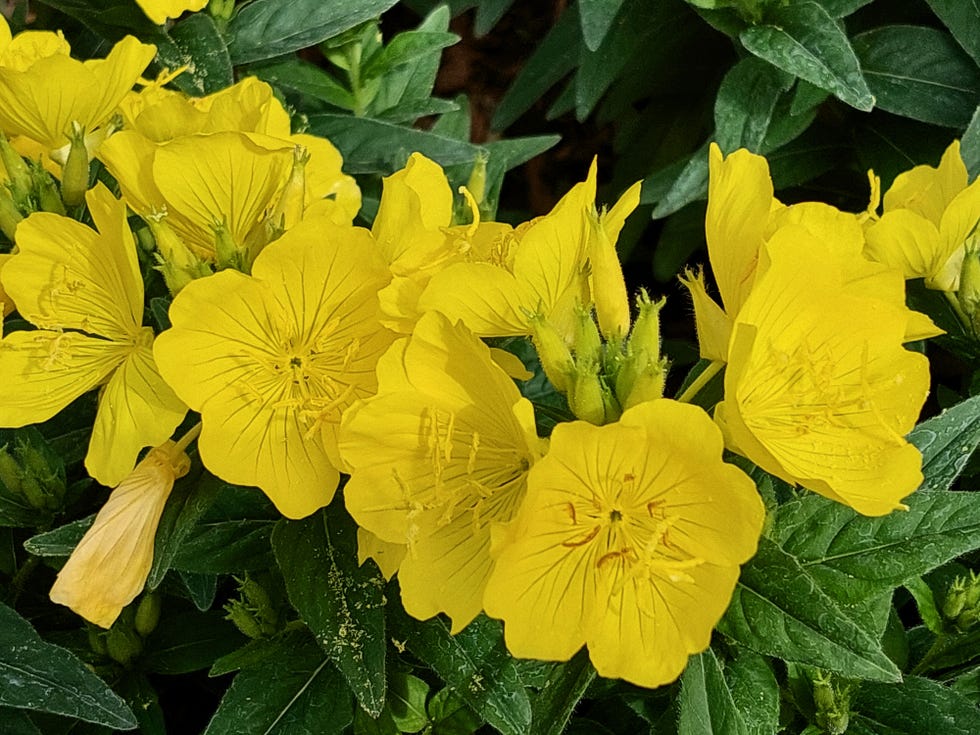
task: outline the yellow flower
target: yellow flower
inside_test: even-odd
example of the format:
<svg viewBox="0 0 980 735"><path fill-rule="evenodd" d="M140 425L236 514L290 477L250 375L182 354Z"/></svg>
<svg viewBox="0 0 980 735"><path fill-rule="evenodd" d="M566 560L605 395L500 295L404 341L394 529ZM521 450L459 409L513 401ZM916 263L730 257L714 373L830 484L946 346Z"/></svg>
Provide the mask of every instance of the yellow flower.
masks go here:
<svg viewBox="0 0 980 735"><path fill-rule="evenodd" d="M2 283L0 279L0 318L4 317L13 311L14 307L13 303L4 290ZM13 257L11 254L0 254L0 274L2 274L3 268L8 261Z"/></svg>
<svg viewBox="0 0 980 735"><path fill-rule="evenodd" d="M376 387L375 365L394 337L380 326L377 293L390 278L370 233L360 228L342 227L322 218L303 221L262 252L253 265L251 277L230 269L190 283L176 296L170 310L173 327L159 336L154 350L161 370L178 395L203 416L203 430L198 446L204 465L230 483L260 486L287 518L303 518L331 501L339 478L336 433L343 410L357 399L372 395Z"/></svg>
<svg viewBox="0 0 980 735"><path fill-rule="evenodd" d="M163 25L169 18L176 18L186 11L199 11L207 5L208 0L136 0L139 6L150 20L159 25Z"/></svg>
<svg viewBox="0 0 980 735"><path fill-rule="evenodd" d="M17 234L18 251L2 269L3 285L22 316L39 328L33 331L18 331L5 335L0 344L0 426L16 427L47 420L88 390L101 386L98 410L85 464L92 477L112 487L130 472L142 447L159 445L171 435L187 410L159 375L152 354L153 330L142 326L143 289L133 236L128 227L125 207L102 184L87 192L87 205L99 232L68 218L50 213L35 213L19 224Z"/></svg>
<svg viewBox="0 0 980 735"><path fill-rule="evenodd" d="M434 275L418 301L423 311L435 310L461 320L478 336L514 336L530 334L529 314L537 314L552 323L569 343L573 338L577 304L589 304L594 301L590 288L588 263L590 258L601 256L602 280L608 282L609 248L614 242L638 192L635 186L623 196L601 230L607 241L601 246L593 244L598 235L595 222L596 166L594 161L586 181L575 185L548 214L521 227L510 236L494 241L492 251L486 254L484 262L455 263Z"/></svg>
<svg viewBox="0 0 980 735"><path fill-rule="evenodd" d="M384 541L409 547L398 571L403 603L408 613L423 620L443 611L451 617L453 632L461 630L482 610L483 586L494 565L490 556L491 536L497 527L510 521L523 497L527 471L540 454L532 407L504 371L493 362L489 349L461 324L454 326L439 313L424 314L411 337L397 341L378 364L378 395L352 407L344 417L339 449L352 474L344 492L347 507L358 524Z"/></svg>
<svg viewBox="0 0 980 735"><path fill-rule="evenodd" d="M725 383L725 398L715 411L730 446L767 471L791 483L797 483L868 515L882 515L902 506L898 502L921 483L921 454L902 437L913 428L929 388L928 362L924 356L902 348L910 313L891 298L878 298L886 277L893 279L892 291L900 291L901 274L892 269L876 276L878 282L868 295L865 281L850 279L829 244L799 227L785 227L770 240L765 254L771 263L735 319Z"/></svg>
<svg viewBox="0 0 980 735"><path fill-rule="evenodd" d="M870 258L902 270L906 278L925 278L926 287L947 291L957 291L965 243L980 222L980 182L968 183L968 174L960 153L960 145L957 139L946 150L938 167L920 165L898 175L884 197L884 215L868 228L866 253Z"/></svg>
<svg viewBox="0 0 980 735"><path fill-rule="evenodd" d="M129 35L116 44L105 59L79 61L70 57L68 44L56 34L32 35L28 32L20 34L0 51L0 127L8 134L25 136L46 146L49 150L58 149L68 145L73 124L78 124L86 135L103 126L155 55L155 46L143 44Z"/></svg>
<svg viewBox="0 0 980 735"><path fill-rule="evenodd" d="M654 688L678 677L690 655L708 647L712 631L728 604L742 564L754 554L765 511L752 481L738 469L722 462L722 435L700 408L660 398L628 409L617 423L599 427L580 421L559 424L553 431L549 453L529 472L527 497L500 550L483 598L487 614L503 619L506 645L514 656L567 661L584 643L599 674Z"/></svg>
<svg viewBox="0 0 980 735"><path fill-rule="evenodd" d="M115 488L60 572L50 592L51 601L67 606L87 620L104 628L110 628L121 611L142 591L151 568L156 530L166 502L176 479L185 475L190 467L190 460L171 440L158 447L153 448L128 476Z"/></svg>

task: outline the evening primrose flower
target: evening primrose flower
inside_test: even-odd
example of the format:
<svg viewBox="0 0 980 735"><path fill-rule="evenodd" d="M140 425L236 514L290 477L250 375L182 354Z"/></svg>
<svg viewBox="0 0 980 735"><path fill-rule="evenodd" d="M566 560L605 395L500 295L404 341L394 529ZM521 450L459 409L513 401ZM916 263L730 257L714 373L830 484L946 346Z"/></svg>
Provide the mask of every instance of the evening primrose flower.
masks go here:
<svg viewBox="0 0 980 735"><path fill-rule="evenodd" d="M735 319L725 380L725 395L715 414L730 447L772 474L850 506L864 515L883 515L901 506L900 501L921 483L921 454L903 438L913 428L929 389L928 359L902 348L909 319L905 307L866 292L861 281L849 280L827 243L799 227L785 227L768 242L766 256L770 263ZM895 291L900 290L901 274L890 269Z"/></svg>
<svg viewBox="0 0 980 735"><path fill-rule="evenodd" d="M212 472L230 483L259 486L287 518L303 518L331 501L340 476L336 434L343 411L356 400L375 393L375 365L394 337L379 324L378 290L391 278L368 231L360 228L341 227L324 218L306 219L264 250L254 262L251 277L230 269L190 283L175 297L169 313L173 327L159 336L154 350L162 372L179 396L202 415L203 429L198 445L202 461Z"/></svg>
<svg viewBox="0 0 980 735"><path fill-rule="evenodd" d="M436 310L462 321L479 336L518 336L530 334L529 315L537 314L551 322L569 343L573 339L577 305L594 303L590 287L589 258L601 254L603 269L609 266L609 248L618 236L620 226L633 208L622 201L633 203L638 189L631 189L613 209L615 216L608 219L602 232L607 241L601 246L594 245L599 218L595 213L596 165L593 161L586 181L576 184L549 213L517 229L512 236L502 239L486 261L454 264L434 275L418 301L422 311ZM609 278L603 270L602 280Z"/></svg>
<svg viewBox="0 0 980 735"><path fill-rule="evenodd" d="M532 407L505 372L495 364L487 347L459 322L454 326L438 312L423 315L411 337L396 341L378 364L378 394L349 409L341 427L340 451L352 474L344 490L345 504L359 525L386 542L408 546L398 570L403 604L408 613L423 620L443 611L451 617L453 633L463 629L482 609L483 587L494 566L490 554L491 535L511 520L523 497L527 471L541 454Z"/></svg>
<svg viewBox="0 0 980 735"><path fill-rule="evenodd" d="M483 596L487 614L503 620L506 645L514 656L565 661L585 643L597 672L604 677L620 678L652 688L675 680L691 655L708 648L711 632L728 605L742 564L754 555L765 512L753 482L741 470L722 462L722 435L701 408L660 398L627 410L618 422L599 427L580 421L559 424L553 431L549 453L530 470L526 500L495 553L496 563Z"/></svg>
<svg viewBox="0 0 980 735"><path fill-rule="evenodd" d="M159 25L165 24L168 19L179 17L184 11L199 11L207 5L208 0L137 0L137 4L151 21Z"/></svg>
<svg viewBox="0 0 980 735"><path fill-rule="evenodd" d="M920 165L898 175L884 197L884 214L868 228L866 254L872 259L901 269L906 278L924 278L926 287L946 291L957 291L966 242L974 232L980 219L980 182L968 183L968 172L960 154L960 142L956 140L946 149L938 167Z"/></svg>
<svg viewBox="0 0 980 735"><path fill-rule="evenodd" d="M82 617L103 628L110 628L120 613L143 589L152 565L156 529L175 481L189 472L190 460L180 447L171 440L162 445L152 449L112 492L108 499L58 575L50 593L52 601L69 607Z"/></svg>
<svg viewBox="0 0 980 735"><path fill-rule="evenodd" d="M65 216L35 212L17 227L18 252L7 262L2 271L3 286L22 316L39 329L8 333L0 342L0 426L15 427L46 421L85 392L101 386L98 409L85 463L90 474L101 483L113 487L129 473L141 448L163 444L183 418L187 409L158 374L152 353L153 329L142 326L143 289L134 240L127 223L125 206L100 184L85 196L98 232Z"/></svg>

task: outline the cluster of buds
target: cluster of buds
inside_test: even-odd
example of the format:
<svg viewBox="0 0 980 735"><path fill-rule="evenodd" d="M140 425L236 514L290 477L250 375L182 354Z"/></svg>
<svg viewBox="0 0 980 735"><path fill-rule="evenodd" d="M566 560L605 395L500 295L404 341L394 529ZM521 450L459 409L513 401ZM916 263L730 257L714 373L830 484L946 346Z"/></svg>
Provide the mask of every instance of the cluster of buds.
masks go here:
<svg viewBox="0 0 980 735"><path fill-rule="evenodd" d="M662 397L668 368L668 360L661 356L660 312L666 300L652 301L642 289L637 299L638 315L628 335L623 337L615 333L601 335L591 307L578 307L571 346L567 344L555 326L539 313L528 315L535 346L546 374L556 389L566 395L571 411L579 418L599 426L617 420L623 411L642 402Z"/></svg>
<svg viewBox="0 0 980 735"><path fill-rule="evenodd" d="M5 174L6 179L0 187L0 230L12 243L17 224L28 215L37 211L44 211L64 215L70 194L59 190L57 182L38 160L26 161L13 147L10 142L4 135L0 134L0 173ZM88 172L86 167L84 186L88 185ZM64 188L67 177L63 177L62 190Z"/></svg>
<svg viewBox="0 0 980 735"><path fill-rule="evenodd" d="M19 435L12 446L5 444L0 447L0 483L8 493L23 498L29 506L42 513L52 513L61 509L66 491L65 477L52 467L52 463L41 448L41 444L32 442Z"/></svg>
<svg viewBox="0 0 980 735"><path fill-rule="evenodd" d="M225 605L226 617L244 634L252 639L267 638L279 632L281 627L279 610L266 588L255 579L246 575L244 579L237 578L239 597L230 601Z"/></svg>
<svg viewBox="0 0 980 735"><path fill-rule="evenodd" d="M146 592L140 599L139 604L127 606L108 630L103 630L95 625L88 625L88 639L90 647L97 654L106 656L126 668L143 652L146 638L156 629L161 613L161 595L155 592Z"/></svg>
<svg viewBox="0 0 980 735"><path fill-rule="evenodd" d="M965 632L975 627L980 618L980 576L971 571L969 578L957 576L951 584L942 608L943 615L959 632Z"/></svg>
<svg viewBox="0 0 980 735"><path fill-rule="evenodd" d="M829 672L818 671L811 675L813 697L815 708L815 723L828 735L844 735L848 729L850 709L851 687L849 682L835 681Z"/></svg>
<svg viewBox="0 0 980 735"><path fill-rule="evenodd" d="M958 304L967 326L975 336L980 337L980 238L975 232L966 240L959 281L959 288L956 294Z"/></svg>

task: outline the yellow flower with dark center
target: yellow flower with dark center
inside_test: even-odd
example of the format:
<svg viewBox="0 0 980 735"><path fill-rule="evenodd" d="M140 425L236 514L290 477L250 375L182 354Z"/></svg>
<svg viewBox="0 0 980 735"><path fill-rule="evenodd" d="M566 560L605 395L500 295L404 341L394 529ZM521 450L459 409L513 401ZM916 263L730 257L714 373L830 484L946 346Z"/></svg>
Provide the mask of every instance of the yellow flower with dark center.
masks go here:
<svg viewBox="0 0 980 735"><path fill-rule="evenodd" d="M0 426L16 427L46 421L86 391L103 385L85 466L92 476L105 485L114 486L133 468L140 449L165 442L186 414L186 408L160 376L152 355L153 330L142 325L144 295L134 239L127 223L125 205L116 199L100 184L86 195L89 210L99 232L69 218L49 213L34 213L17 226L18 252L2 267L3 285L21 315L39 329L8 333L0 342Z"/></svg>
<svg viewBox="0 0 980 735"><path fill-rule="evenodd" d="M175 480L187 473L190 467L190 459L174 442L169 441L151 451L112 492L96 518L59 573L50 593L52 601L67 606L87 620L104 628L110 628L121 611L142 591L152 565L156 529Z"/></svg>
<svg viewBox="0 0 980 735"><path fill-rule="evenodd" d="M722 435L701 408L659 398L627 410L618 422L599 427L583 422L560 423L553 431L549 453L530 470L526 500L495 555L497 561L483 597L487 614L503 619L506 645L514 656L567 661L584 643L599 674L652 688L674 680L682 671L689 655L707 649L712 631L728 604L742 564L754 554L765 511L752 481L738 469L722 462Z"/></svg>
<svg viewBox="0 0 980 735"><path fill-rule="evenodd" d="M869 295L864 282L851 280L829 244L799 227L786 227L768 242L766 255L770 263L735 320L725 380L725 398L715 411L730 446L772 474L846 504L866 515L882 515L902 506L899 501L921 483L921 454L903 438L914 426L930 386L926 356L903 349L910 313L893 298L878 298L885 276L891 276L893 292L901 291L901 274L895 269L879 275L879 283Z"/></svg>
<svg viewBox="0 0 980 735"><path fill-rule="evenodd" d="M391 278L370 233L361 228L341 227L324 218L305 220L266 248L253 264L251 277L230 269L190 283L175 298L170 311L173 327L159 336L154 350L162 372L179 396L202 415L203 429L198 445L202 460L212 472L231 483L261 487L286 517L301 518L330 503L339 479L336 434L343 411L357 399L372 395L376 389L375 365L394 337L380 325L377 293Z"/></svg>
<svg viewBox="0 0 980 735"><path fill-rule="evenodd" d="M494 565L490 555L491 535L513 517L523 497L527 471L541 453L531 404L521 395L508 375L492 361L490 350L460 324L453 326L439 313L424 314L411 337L396 342L378 364L378 395L352 407L344 417L339 449L352 474L344 491L347 507L360 526L386 542L408 546L398 570L403 604L410 614L423 620L443 611L451 617L453 632L462 629L482 610L483 586Z"/></svg>

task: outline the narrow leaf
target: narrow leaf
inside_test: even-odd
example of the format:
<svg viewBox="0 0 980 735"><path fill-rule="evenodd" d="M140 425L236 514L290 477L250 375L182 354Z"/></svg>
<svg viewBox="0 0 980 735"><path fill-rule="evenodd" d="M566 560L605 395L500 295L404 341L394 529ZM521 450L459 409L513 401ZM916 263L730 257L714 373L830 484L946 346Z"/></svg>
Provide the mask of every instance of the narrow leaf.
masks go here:
<svg viewBox="0 0 980 735"><path fill-rule="evenodd" d="M624 0L580 0L579 7L580 20L583 38L587 48L592 51L596 50L602 42L610 28Z"/></svg>
<svg viewBox="0 0 980 735"><path fill-rule="evenodd" d="M924 481L918 492L948 489L963 470L980 441L980 395L968 399L917 426L909 435L909 441L919 449L923 456L923 469Z"/></svg>
<svg viewBox="0 0 980 735"><path fill-rule="evenodd" d="M678 735L713 735L720 732L729 735L748 735L749 731L737 707L723 673L720 664L713 651L709 650L690 658L681 679L681 692L678 700L679 710Z"/></svg>

